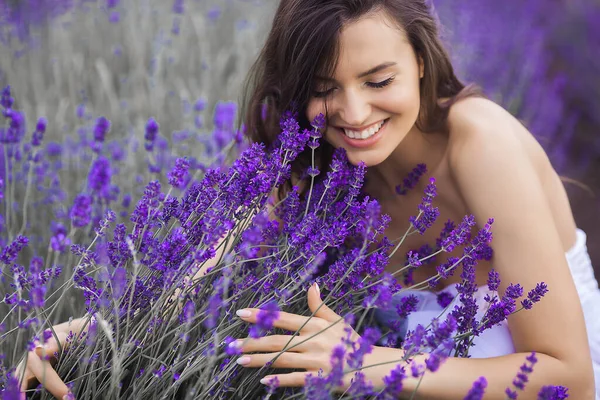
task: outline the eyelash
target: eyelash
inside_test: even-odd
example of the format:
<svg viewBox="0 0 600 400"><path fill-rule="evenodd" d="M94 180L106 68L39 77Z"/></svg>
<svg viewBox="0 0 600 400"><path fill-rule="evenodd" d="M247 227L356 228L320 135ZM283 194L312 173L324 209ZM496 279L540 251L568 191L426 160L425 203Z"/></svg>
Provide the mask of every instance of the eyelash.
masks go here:
<svg viewBox="0 0 600 400"><path fill-rule="evenodd" d="M389 85L394 79L394 77L390 77L390 78L384 80L384 81L372 83L373 82L367 82L366 85L372 88L379 89ZM320 98L325 97L329 95L333 89L333 88L323 92L319 92L315 91L313 95L314 95L314 97Z"/></svg>

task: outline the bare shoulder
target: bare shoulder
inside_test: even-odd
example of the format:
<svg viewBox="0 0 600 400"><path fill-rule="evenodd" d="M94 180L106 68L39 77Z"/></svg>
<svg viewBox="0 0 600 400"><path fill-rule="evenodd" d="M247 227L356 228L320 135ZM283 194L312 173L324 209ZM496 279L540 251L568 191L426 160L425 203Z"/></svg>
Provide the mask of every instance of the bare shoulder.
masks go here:
<svg viewBox="0 0 600 400"><path fill-rule="evenodd" d="M466 141L487 139L488 141L503 140L510 140L511 137L515 139L515 125L520 125L518 121L507 111L499 105L488 99L475 97L471 97L461 100L452 106L449 112L448 123L450 134L451 145L462 145Z"/></svg>
<svg viewBox="0 0 600 400"><path fill-rule="evenodd" d="M456 171L456 167L467 159L475 159L485 164L496 162L504 164L510 162L528 163L539 174L550 165L545 152L530 132L513 116L501 106L488 99L475 97L471 97L459 101L451 107L448 118L448 124L450 132L448 152L450 168Z"/></svg>

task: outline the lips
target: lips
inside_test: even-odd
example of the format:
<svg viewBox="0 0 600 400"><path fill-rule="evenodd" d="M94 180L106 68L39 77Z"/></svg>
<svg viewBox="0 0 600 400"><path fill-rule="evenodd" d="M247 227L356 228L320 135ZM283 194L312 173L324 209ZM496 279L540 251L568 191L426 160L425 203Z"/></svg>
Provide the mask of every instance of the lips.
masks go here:
<svg viewBox="0 0 600 400"><path fill-rule="evenodd" d="M345 128L336 128L336 130L342 137L345 142L350 146L356 148L362 148L369 147L376 143L382 136L388 124L389 118L382 121L383 122L377 131L370 136L365 139L359 138L361 139L352 138L347 135ZM373 129L373 127L378 127L377 123L368 129Z"/></svg>
<svg viewBox="0 0 600 400"><path fill-rule="evenodd" d="M385 121L383 120L375 124L372 124L369 128L361 130L354 130L346 128L342 128L344 132L349 138L356 139L366 139L372 136L380 130Z"/></svg>

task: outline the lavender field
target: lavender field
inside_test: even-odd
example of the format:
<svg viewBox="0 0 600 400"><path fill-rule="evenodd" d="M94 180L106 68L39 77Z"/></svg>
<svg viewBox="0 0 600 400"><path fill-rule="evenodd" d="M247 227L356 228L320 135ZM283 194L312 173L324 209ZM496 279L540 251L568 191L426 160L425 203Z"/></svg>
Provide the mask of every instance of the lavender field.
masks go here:
<svg viewBox="0 0 600 400"><path fill-rule="evenodd" d="M213 305L235 287L233 298L246 305L265 305L275 298L289 301L293 310L306 313L305 297L293 295L323 262L328 249L299 250L304 269L290 285L278 287L276 272L265 282L255 276L237 282L234 275L259 258L255 236L268 237L268 222L235 209L236 204L255 211L264 208L268 192L263 186L278 183L287 161L272 159L243 140L237 123L246 75L263 45L278 1L271 0L0 0L0 245L3 249L0 284L0 397L17 398L12 370L37 338L51 339L44 331L54 324L96 312L101 322L85 337L74 340L69 353L56 366L78 398L259 398L260 391L242 393L233 387L259 387L257 375L238 373L229 361L234 354L218 352L219 345L243 336L240 324L223 325L231 309ZM508 0L438 0L432 4L443 27L442 33L461 79L481 85L487 95L515 115L535 134L565 182L578 226L588 233L588 247L598 277L600 268L600 1L570 0ZM180 271L196 269L212 253L201 246L216 246L215 238L240 221L245 233L233 241L237 253L223 257L223 275L212 274L202 289L193 290ZM322 211L324 222L335 208L344 221L368 221L369 229L350 222L348 232L366 240L383 225L373 204L356 213L336 204L338 198L316 187L317 196L298 220L309 226L309 207L319 211L323 199L332 201L330 210ZM338 315L373 300L367 289L353 301L344 301L334 283L324 286ZM362 172L339 163L347 184L350 200ZM291 227L284 240L273 235L273 246L301 246ZM179 300L169 303L169 319L155 309L170 296ZM257 286L276 292L268 301L255 295ZM289 138L282 145L282 154L292 157L294 146ZM291 196L282 205L284 211L296 210ZM111 337L104 323L124 328ZM298 263L295 252L285 252L285 262ZM357 249L346 249L339 259L348 261ZM31 398L53 398L49 393L40 389ZM169 338L154 346L143 347L159 337ZM197 215L201 196L206 214ZM259 155L270 160L258 166ZM243 162L233 163L244 150ZM252 231L252 223L265 231ZM316 137L305 136L304 145Z"/></svg>

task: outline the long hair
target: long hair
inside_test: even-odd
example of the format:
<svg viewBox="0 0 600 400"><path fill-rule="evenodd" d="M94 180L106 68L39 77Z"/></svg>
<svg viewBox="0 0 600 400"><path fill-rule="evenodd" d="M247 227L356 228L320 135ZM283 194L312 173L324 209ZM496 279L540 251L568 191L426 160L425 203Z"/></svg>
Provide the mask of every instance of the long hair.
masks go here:
<svg viewBox="0 0 600 400"><path fill-rule="evenodd" d="M424 75L420 82L421 101L417 127L424 132L446 131L449 108L458 100L471 96L483 96L477 86L465 86L456 76L448 54L439 38L437 22L425 0L282 0L274 17L273 24L265 44L247 79L242 110L245 133L251 141L265 143L268 147L275 141L279 132L279 120L283 112L293 109L297 112L301 128L310 129L310 122L306 118L306 108L312 93L315 75L324 73L331 74L335 69L339 55L339 34L343 25L356 20L369 12L384 11L404 31L417 57L423 61ZM323 170L329 165L334 148L323 140L315 155L316 164ZM292 176L299 177L311 162L310 151L304 151L292 165ZM280 197L292 187L289 180L279 193ZM441 98L449 99L442 103Z"/></svg>

